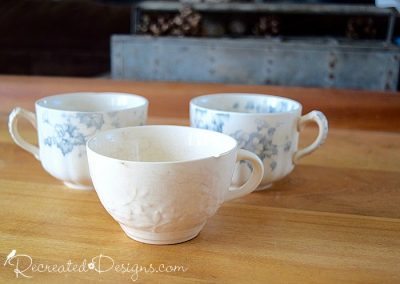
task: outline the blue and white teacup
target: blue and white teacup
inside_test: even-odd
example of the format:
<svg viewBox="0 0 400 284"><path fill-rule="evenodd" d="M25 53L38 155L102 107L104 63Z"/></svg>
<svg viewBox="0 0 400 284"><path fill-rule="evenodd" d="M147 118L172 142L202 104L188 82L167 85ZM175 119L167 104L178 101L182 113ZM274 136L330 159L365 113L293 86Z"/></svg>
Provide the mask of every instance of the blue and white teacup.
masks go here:
<svg viewBox="0 0 400 284"><path fill-rule="evenodd" d="M268 95L237 93L222 93L202 96L192 99L190 103L190 119L192 127L207 129L227 134L236 139L240 148L254 152L263 162L265 170L263 179L257 190L268 188L272 183L286 177L293 169L295 164L300 158L313 152L325 141L328 133L328 121L322 112L314 110L302 117L302 106L299 102L286 98ZM299 131L310 121L317 123L319 130L318 136L312 144L302 149L298 150ZM234 179L237 184L241 184L251 172L251 166L243 161L236 169Z"/></svg>
<svg viewBox="0 0 400 284"><path fill-rule="evenodd" d="M49 174L58 179L63 181L66 186L76 189L92 189L93 187L89 172L86 149L86 141L95 134L104 130L129 126L136 126L145 124L147 117L148 101L143 97L131 94L119 93L91 93L86 92L62 94L46 97L38 100L35 104L36 115L30 111L17 107L12 111L9 117L9 131L15 143L35 156L36 159L40 160L43 167ZM18 129L18 122L19 118L25 118L37 129L39 147L29 143L20 136Z"/></svg>

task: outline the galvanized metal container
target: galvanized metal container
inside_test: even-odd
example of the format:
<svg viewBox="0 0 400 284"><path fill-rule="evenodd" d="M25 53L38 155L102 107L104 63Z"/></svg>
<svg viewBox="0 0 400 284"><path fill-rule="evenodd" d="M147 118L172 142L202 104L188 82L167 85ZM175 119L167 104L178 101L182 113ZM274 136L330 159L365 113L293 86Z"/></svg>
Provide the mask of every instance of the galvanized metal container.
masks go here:
<svg viewBox="0 0 400 284"><path fill-rule="evenodd" d="M396 46L382 42L360 41L340 41L332 39L303 39L299 40L267 39L230 39L155 37L132 35L117 35L112 37L112 77L116 79L153 80L203 82L216 82L242 84L263 84L295 86L332 87L337 88L397 91L399 72L400 49Z"/></svg>

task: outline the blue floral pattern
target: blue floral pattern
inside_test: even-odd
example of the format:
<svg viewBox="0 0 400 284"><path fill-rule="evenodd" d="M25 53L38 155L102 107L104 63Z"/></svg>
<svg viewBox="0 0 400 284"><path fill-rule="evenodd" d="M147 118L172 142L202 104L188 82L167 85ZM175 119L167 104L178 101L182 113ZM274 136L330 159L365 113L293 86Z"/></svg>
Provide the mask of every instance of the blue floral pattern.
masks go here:
<svg viewBox="0 0 400 284"><path fill-rule="evenodd" d="M54 127L55 132L55 136L44 138L44 144L48 146L56 145L61 151L64 156L73 150L73 147L79 145L84 145L86 140L84 135L78 131L77 127L73 126L70 124L56 124Z"/></svg>
<svg viewBox="0 0 400 284"><path fill-rule="evenodd" d="M223 132L225 123L229 120L229 114L223 113L218 113L212 116L211 115L211 119L206 119L210 117L207 113L207 110L196 109L193 124L194 127L199 128L206 129L218 132Z"/></svg>
<svg viewBox="0 0 400 284"><path fill-rule="evenodd" d="M238 147L253 152L263 161L268 159L271 170L274 171L277 166L277 159L279 151L287 153L292 149L292 141L286 136L283 144L276 144L274 137L281 124L269 125L271 124L264 120L259 120L256 126L256 130L251 132L247 132L241 129L229 134L224 126L229 122L230 117L229 113L212 113L207 110L195 108L194 112L192 124L193 127L211 130L227 134L236 139L238 143ZM255 109L257 111L258 106L248 103L245 108ZM251 170L251 164L245 161L241 161L241 164L245 163ZM240 108L239 102L234 103L233 108ZM288 107L287 105L279 107ZM271 113L274 109L270 109Z"/></svg>
<svg viewBox="0 0 400 284"><path fill-rule="evenodd" d="M49 136L44 139L44 145L51 146L55 145L61 152L64 156L73 151L75 146L84 146L88 137L93 134L103 126L104 122L103 116L100 114L89 114L80 113L73 115L63 115L63 119L65 119L65 123L59 124L51 125L46 115L43 116L43 123L48 124L53 127L54 131L54 136ZM90 129L94 130L89 135L85 135L79 131L78 127L72 121L72 120L76 121Z"/></svg>
<svg viewBox="0 0 400 284"><path fill-rule="evenodd" d="M259 121L257 125L257 131L249 133L242 130L239 130L229 135L234 138L238 141L238 147L243 149L248 150L256 154L263 162L267 157L270 162L270 166L272 171L276 168L277 162L275 159L279 152L279 148L283 148L283 152L288 152L291 147L291 142L289 140L282 145L279 145L273 142L275 133L279 125L275 126L271 126L265 121Z"/></svg>
<svg viewBox="0 0 400 284"><path fill-rule="evenodd" d="M111 123L112 127L117 128L121 127L120 123L117 119L113 119L117 116L118 112L114 111L116 112L112 112L108 113L108 117L113 121Z"/></svg>
<svg viewBox="0 0 400 284"><path fill-rule="evenodd" d="M98 130L100 130L104 122L103 116L100 114L91 114L80 113L76 114L76 116L79 120L79 122L85 125L86 125L87 128L92 128L92 127Z"/></svg>
<svg viewBox="0 0 400 284"><path fill-rule="evenodd" d="M270 103L264 103L258 104L252 101L242 102L237 101L232 104L232 105L229 111L239 112L254 113L273 113L286 112L291 110L292 106L289 102L285 101L280 101L274 104Z"/></svg>
<svg viewBox="0 0 400 284"><path fill-rule="evenodd" d="M246 110L246 112L253 113L272 113L285 112L289 110L289 103L285 101L280 101L279 103L275 104L256 104L252 101L248 101L244 106L244 110Z"/></svg>

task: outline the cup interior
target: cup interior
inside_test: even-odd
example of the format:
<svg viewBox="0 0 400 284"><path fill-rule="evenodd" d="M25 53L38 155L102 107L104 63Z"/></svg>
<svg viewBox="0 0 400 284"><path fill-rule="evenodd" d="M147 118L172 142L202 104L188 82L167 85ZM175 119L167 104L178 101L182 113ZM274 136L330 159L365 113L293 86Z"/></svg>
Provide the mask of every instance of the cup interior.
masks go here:
<svg viewBox="0 0 400 284"><path fill-rule="evenodd" d="M143 97L137 95L122 93L93 93L84 92L80 93L73 93L56 95L43 98L36 102L37 105L45 108L66 111L89 112L94 112L115 111L139 107L148 104L147 100Z"/></svg>
<svg viewBox="0 0 400 284"><path fill-rule="evenodd" d="M233 93L225 94L214 94L202 96L195 98L191 101L191 104L197 107L219 111L242 113L254 113L265 114L284 113L296 111L301 108L301 104L293 100L282 97L266 95Z"/></svg>
<svg viewBox="0 0 400 284"><path fill-rule="evenodd" d="M159 163L168 162L177 162L190 161L220 156L234 150L237 144L236 140L224 134L206 130L180 126L170 126L155 125L151 126L146 126L130 127L115 129L99 133L90 139L87 144L88 150L109 158L133 162L155 162Z"/></svg>

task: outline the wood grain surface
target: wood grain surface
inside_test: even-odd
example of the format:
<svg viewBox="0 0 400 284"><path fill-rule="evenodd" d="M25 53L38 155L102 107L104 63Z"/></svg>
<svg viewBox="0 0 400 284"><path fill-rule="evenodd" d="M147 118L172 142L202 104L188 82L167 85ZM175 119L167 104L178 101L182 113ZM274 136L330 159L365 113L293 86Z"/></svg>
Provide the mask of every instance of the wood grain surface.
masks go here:
<svg viewBox="0 0 400 284"><path fill-rule="evenodd" d="M238 86L214 84L197 84L111 81L107 80L0 76L0 283L231 283L400 283L400 94L261 86ZM325 112L330 122L330 131L326 144L313 154L301 160L291 174L268 190L254 193L223 205L214 217L210 219L198 237L182 244L166 246L145 245L129 239L101 205L95 191L75 191L68 189L45 172L38 161L11 141L7 128L8 113L15 105L34 110L34 100L47 95L82 90L89 91L119 91L135 93L146 96L150 102L149 123L188 125L188 101L196 95L219 92L249 92L266 93L295 98L303 104L304 113L315 108ZM182 266L186 272L118 272L114 269L101 273L95 271L60 273L27 271L28 279L20 275L18 280L12 266L4 264L7 256L14 248L17 254L30 255L34 264L65 265L69 261L79 265L102 255L113 259L115 266L119 264L160 267L160 265ZM301 135L301 146L307 145L316 136L316 129L310 126ZM36 133L28 124L22 123L21 130L29 141L35 141ZM27 265L27 258L21 257L21 265ZM104 268L111 267L104 258Z"/></svg>

